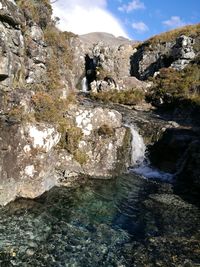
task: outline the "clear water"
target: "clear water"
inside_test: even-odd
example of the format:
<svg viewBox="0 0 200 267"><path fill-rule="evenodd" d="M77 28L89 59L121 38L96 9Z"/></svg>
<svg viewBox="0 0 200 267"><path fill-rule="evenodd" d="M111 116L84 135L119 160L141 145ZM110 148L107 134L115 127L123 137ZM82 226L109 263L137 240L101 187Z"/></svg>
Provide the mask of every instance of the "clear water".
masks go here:
<svg viewBox="0 0 200 267"><path fill-rule="evenodd" d="M195 215L187 216L193 214L191 206L180 207L181 213L177 213L178 207L173 211L173 205L166 209L166 201L173 202L173 198L163 196L160 201L164 203L163 210L151 208L150 195L155 194L158 199L158 192L167 192L168 187L149 181L138 176L128 174L109 181L92 180L74 188L56 187L34 201L21 199L9 204L0 210L0 267L21 266L44 266L57 267L70 266L90 267L103 266L107 267L116 266L120 267L125 266L156 266L155 261L161 259L161 266L179 266L169 264L169 254L175 255L180 262L188 258L197 263L200 259L197 249L200 243L195 235L199 230L199 217L195 208ZM187 257L184 253L184 246L187 246ZM153 213L161 211L159 222L158 214ZM183 240L187 240L188 245L182 244ZM196 252L192 249L195 244ZM174 244L174 237L178 245Z"/></svg>
<svg viewBox="0 0 200 267"><path fill-rule="evenodd" d="M105 181L92 181L88 182L82 186L72 189L62 187L53 189L41 197L34 201L21 199L12 203L1 209L0 232L0 266L27 266L27 261L35 266L129 266L128 260L125 255L126 251L130 250L130 242L133 236L137 239L139 235L137 220L137 204L139 192L144 181L135 177L126 175L115 180Z"/></svg>

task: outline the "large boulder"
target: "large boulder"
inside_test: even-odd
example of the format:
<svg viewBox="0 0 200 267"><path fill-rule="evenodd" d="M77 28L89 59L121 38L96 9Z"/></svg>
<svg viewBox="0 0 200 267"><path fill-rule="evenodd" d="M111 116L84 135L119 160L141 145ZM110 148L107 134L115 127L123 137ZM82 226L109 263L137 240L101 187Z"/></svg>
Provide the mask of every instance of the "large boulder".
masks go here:
<svg viewBox="0 0 200 267"><path fill-rule="evenodd" d="M192 38L184 35L181 35L181 36L177 38L176 43L172 50L172 55L175 60L171 65L172 68L179 70L181 70L190 63L192 59L194 59L196 55L193 47L195 43L195 39Z"/></svg>
<svg viewBox="0 0 200 267"><path fill-rule="evenodd" d="M56 156L54 149L60 139L60 135L53 126L46 124L27 124L23 125L15 124L11 125L1 121L0 144L0 161L1 171L0 176L1 180L0 193L0 205L4 205L13 200L17 197L34 198L40 195L47 190L48 190L56 184L57 176L55 169L57 163Z"/></svg>
<svg viewBox="0 0 200 267"><path fill-rule="evenodd" d="M120 113L116 111L105 108L105 109L98 107L94 108L82 107L77 107L67 112L68 116L75 121L75 125L80 128L83 134L80 141L78 145L80 156L85 156L85 160L82 164L82 173L94 177L108 178L113 175L118 174L126 170L130 163L130 149L131 151L130 143L131 137L129 129L122 126L122 117ZM69 160L69 157L65 156L62 153L62 158ZM67 170L67 166L65 166L65 170ZM77 154L75 158L77 158ZM60 165L64 166L63 164Z"/></svg>

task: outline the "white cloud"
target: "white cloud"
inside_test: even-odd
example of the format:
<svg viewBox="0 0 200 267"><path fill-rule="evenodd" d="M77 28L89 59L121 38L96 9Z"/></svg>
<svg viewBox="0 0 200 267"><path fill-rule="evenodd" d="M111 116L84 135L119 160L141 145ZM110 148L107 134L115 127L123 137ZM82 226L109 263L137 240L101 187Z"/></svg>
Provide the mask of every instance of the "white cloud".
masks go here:
<svg viewBox="0 0 200 267"><path fill-rule="evenodd" d="M119 21L110 13L106 9L107 4L107 0L97 0L93 1L89 0L59 0L53 5L54 15L55 16L60 18L60 22L58 26L61 30L66 31L71 31L77 34L83 34L91 32L106 32L114 34L116 36L121 36L128 37L128 35L121 25Z"/></svg>
<svg viewBox="0 0 200 267"><path fill-rule="evenodd" d="M143 22L142 21L140 22L136 22L132 23L132 28L136 30L137 33L144 33L148 31L149 31L149 29L147 25Z"/></svg>
<svg viewBox="0 0 200 267"><path fill-rule="evenodd" d="M119 9L120 11L129 13L135 10L141 9L145 9L145 6L143 2L140 2L140 0L134 0L132 1L127 4L121 5L123 6L118 7L118 11Z"/></svg>
<svg viewBox="0 0 200 267"><path fill-rule="evenodd" d="M172 17L168 20L162 22L164 25L170 28L174 28L183 26L189 23L184 22L179 16L170 16Z"/></svg>

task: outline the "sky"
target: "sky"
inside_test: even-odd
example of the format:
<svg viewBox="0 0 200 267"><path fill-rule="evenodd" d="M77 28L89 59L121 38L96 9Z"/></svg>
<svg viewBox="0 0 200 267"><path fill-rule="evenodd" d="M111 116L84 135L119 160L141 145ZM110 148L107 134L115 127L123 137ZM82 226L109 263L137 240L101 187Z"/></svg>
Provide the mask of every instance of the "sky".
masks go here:
<svg viewBox="0 0 200 267"><path fill-rule="evenodd" d="M54 16L61 18L57 26L64 31L70 31L79 34L85 34L91 32L106 32L114 34L116 36L121 36L136 40L145 40L154 35L179 27L190 24L200 23L200 0L58 0L53 4Z"/></svg>

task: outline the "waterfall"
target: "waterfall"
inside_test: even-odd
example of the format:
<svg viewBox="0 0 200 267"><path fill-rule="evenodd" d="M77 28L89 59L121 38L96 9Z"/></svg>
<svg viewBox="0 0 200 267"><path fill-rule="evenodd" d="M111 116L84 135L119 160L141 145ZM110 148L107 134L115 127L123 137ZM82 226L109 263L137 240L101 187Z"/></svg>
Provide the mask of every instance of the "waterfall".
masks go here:
<svg viewBox="0 0 200 267"><path fill-rule="evenodd" d="M131 131L132 137L131 145L132 149L131 156L131 165L130 172L133 172L143 176L147 178L153 178L160 179L164 181L168 181L172 180L173 176L172 174L164 172L152 167L148 158L145 157L146 147L144 143L143 137L139 134L135 126L133 125L126 125L126 127L129 127Z"/></svg>
<svg viewBox="0 0 200 267"><path fill-rule="evenodd" d="M87 79L85 76L82 80L82 84L81 82L82 88L82 92L88 92L88 84Z"/></svg>
<svg viewBox="0 0 200 267"><path fill-rule="evenodd" d="M131 165L134 166L139 165L144 161L145 157L146 145L145 147L144 141L142 137L138 132L133 125L130 125L129 127L131 131L132 136L132 140L131 144L132 148L131 157Z"/></svg>

